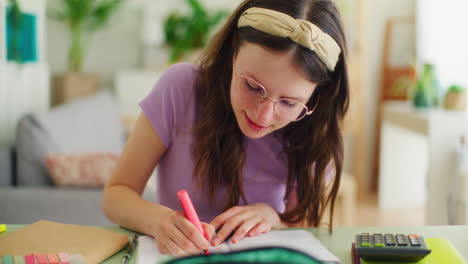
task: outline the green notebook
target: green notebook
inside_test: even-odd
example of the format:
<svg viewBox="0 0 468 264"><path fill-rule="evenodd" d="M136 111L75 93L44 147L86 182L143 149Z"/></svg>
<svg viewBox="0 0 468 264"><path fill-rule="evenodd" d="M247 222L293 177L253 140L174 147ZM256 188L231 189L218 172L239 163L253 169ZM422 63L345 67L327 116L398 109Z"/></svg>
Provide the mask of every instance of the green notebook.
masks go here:
<svg viewBox="0 0 468 264"><path fill-rule="evenodd" d="M463 257L452 244L448 239L444 238L425 238L425 241L428 248L432 250L432 252L420 261L416 262L406 262L384 261L369 261L361 260L361 264L403 264L401 263L410 264L438 264L442 263L459 264L467 264Z"/></svg>
<svg viewBox="0 0 468 264"><path fill-rule="evenodd" d="M199 255L191 256L175 259L167 256L169 255L154 254L156 244L153 238L146 236L140 236L138 241L137 256L137 263L145 264L150 263L179 264L231 264L250 263L273 264L313 264L332 263L336 264L340 263L339 258L326 249L316 237L310 231L289 229L287 230L277 230L273 231L253 237L245 237L240 241L236 243L226 241L217 246L213 246L209 248L210 255Z"/></svg>
<svg viewBox="0 0 468 264"><path fill-rule="evenodd" d="M281 248L274 247L270 248L264 248L252 249L237 251L216 254L204 256L199 255L176 259L167 262L164 264L242 264L246 263L253 264L312 264L333 263L331 262L321 262L302 252L287 248Z"/></svg>

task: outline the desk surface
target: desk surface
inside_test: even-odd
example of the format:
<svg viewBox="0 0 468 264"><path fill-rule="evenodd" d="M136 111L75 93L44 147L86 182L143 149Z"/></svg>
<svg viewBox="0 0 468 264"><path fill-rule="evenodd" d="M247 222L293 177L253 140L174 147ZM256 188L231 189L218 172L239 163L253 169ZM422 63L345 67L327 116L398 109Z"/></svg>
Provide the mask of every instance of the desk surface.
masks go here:
<svg viewBox="0 0 468 264"><path fill-rule="evenodd" d="M323 228L320 229L312 228L306 230L311 231L323 244L326 247L341 260L343 264L351 263L350 247L355 235L363 232L376 233L399 233L408 234L413 233L421 235L425 237L444 237L449 239L466 260L468 260L468 226L421 226L419 227L363 227L341 228L335 228L333 234L329 235L327 230ZM120 263L121 259L123 255L123 251L122 251L107 259L104 263L106 264L115 263ZM131 235L131 231L116 227L103 227L106 229ZM8 225L8 231L4 233L0 234L0 236L7 233L12 232L22 227L22 225ZM133 256L129 264L135 264L135 259Z"/></svg>

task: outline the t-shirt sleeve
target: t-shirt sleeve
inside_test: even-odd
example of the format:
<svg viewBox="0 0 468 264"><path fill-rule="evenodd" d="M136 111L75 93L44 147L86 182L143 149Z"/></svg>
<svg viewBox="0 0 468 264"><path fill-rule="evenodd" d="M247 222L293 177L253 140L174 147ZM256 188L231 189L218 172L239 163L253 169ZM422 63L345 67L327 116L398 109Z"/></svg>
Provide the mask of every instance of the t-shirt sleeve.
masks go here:
<svg viewBox="0 0 468 264"><path fill-rule="evenodd" d="M193 93L195 70L194 66L188 63L179 63L171 66L165 71L150 92L140 103L141 110L150 121L153 127L165 146L169 147L174 136L178 124L185 122L187 106Z"/></svg>

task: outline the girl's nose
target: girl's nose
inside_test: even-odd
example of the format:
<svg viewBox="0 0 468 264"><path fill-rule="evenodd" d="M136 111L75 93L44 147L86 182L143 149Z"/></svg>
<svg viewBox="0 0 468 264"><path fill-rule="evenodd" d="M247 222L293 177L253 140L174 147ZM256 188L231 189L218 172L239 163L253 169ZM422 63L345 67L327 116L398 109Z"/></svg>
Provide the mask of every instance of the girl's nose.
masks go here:
<svg viewBox="0 0 468 264"><path fill-rule="evenodd" d="M270 124L273 118L274 118L275 102L267 98L265 98L265 100L259 103L258 103L257 107L256 116L256 121L258 125L266 125Z"/></svg>

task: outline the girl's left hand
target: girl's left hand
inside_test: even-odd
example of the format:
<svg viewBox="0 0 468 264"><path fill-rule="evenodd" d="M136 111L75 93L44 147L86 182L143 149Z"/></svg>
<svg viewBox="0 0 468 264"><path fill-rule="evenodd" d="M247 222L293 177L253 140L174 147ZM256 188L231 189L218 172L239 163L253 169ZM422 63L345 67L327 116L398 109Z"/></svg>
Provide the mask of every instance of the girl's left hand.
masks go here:
<svg viewBox="0 0 468 264"><path fill-rule="evenodd" d="M270 231L272 227L281 227L282 223L278 214L271 206L265 203L256 203L243 206L236 206L229 209L215 218L211 223L217 231L221 227L222 227L217 233L215 237L212 240L212 245L216 246L223 242L234 230L235 232L231 238L231 242L235 243L242 239L245 236L253 236Z"/></svg>

